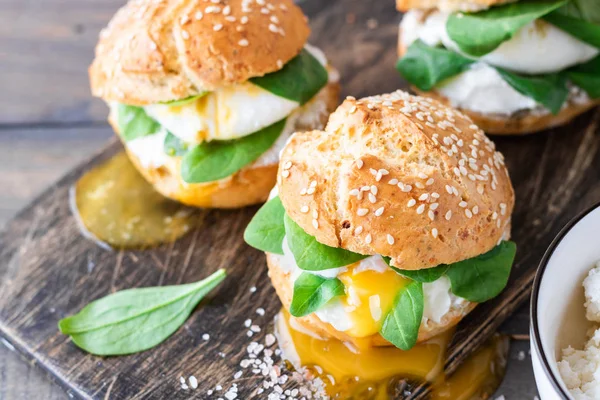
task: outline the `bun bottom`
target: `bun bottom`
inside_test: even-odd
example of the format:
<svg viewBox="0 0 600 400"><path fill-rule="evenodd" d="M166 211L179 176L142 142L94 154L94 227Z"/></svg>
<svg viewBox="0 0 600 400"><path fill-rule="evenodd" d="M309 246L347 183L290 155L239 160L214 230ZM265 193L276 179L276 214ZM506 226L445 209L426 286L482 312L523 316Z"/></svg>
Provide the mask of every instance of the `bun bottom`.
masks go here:
<svg viewBox="0 0 600 400"><path fill-rule="evenodd" d="M164 196L190 206L205 208L222 208L227 209L238 208L261 203L266 201L271 190L275 186L278 167L278 163L256 166L251 164L233 175L217 181L191 184L184 181L181 177L181 157L170 157L166 164L157 168L143 166L138 157L126 148L130 160L147 181L153 185L156 190ZM318 102L322 104L321 113L315 118L298 118L294 130L311 130L323 128L327 122L329 114L337 107L339 92L339 83L332 82L323 88L311 102L307 103L300 112L312 105L320 108L312 102ZM108 118L114 130L118 133L118 128L113 119Z"/></svg>
<svg viewBox="0 0 600 400"><path fill-rule="evenodd" d="M565 124L581 114L600 104L600 101L593 100L583 103L578 103L570 102L557 114L522 111L516 114L507 116L481 113L458 107L457 109L471 118L475 124L489 134L502 135L523 135L533 133ZM452 106L450 100L446 97L435 91L422 91L412 85L410 89L421 96L432 98L448 106Z"/></svg>
<svg viewBox="0 0 600 400"><path fill-rule="evenodd" d="M454 326L476 306L476 303L466 302L460 309L453 309L443 316L440 322L428 321L428 324L421 324L417 341L418 343L426 341L446 331ZM268 269L268 273L276 292L282 303L285 309L289 309L292 300L293 290L293 283L290 274L284 271L279 264L279 256L268 253L266 255ZM333 326L328 323L322 321L315 313L295 319L301 326L316 334L321 337L328 339L335 339L346 342L357 343L356 338L350 336L343 332L336 330ZM360 338L361 344L365 344L365 341L372 346L380 347L385 346L394 346L379 334L375 334L365 338Z"/></svg>

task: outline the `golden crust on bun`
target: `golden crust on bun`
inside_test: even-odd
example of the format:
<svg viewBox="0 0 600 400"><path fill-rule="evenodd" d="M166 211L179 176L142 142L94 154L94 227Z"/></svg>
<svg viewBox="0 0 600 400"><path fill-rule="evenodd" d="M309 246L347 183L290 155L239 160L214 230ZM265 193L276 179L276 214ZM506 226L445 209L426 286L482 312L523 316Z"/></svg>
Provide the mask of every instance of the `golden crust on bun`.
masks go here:
<svg viewBox="0 0 600 400"><path fill-rule="evenodd" d="M310 32L306 18L292 0L258 2L254 0L230 0L216 4L208 1L184 0L131 0L117 12L106 29L101 32L95 58L89 69L92 91L94 95L108 101L114 101L134 105L142 105L181 99L209 90L246 81L253 77L261 76L278 70L301 51L306 42Z"/></svg>
<svg viewBox="0 0 600 400"><path fill-rule="evenodd" d="M396 6L399 11L405 12L411 9L438 9L442 11L449 12L463 11L464 12L472 12L486 9L496 5L500 5L506 3L513 2L516 0L396 0Z"/></svg>
<svg viewBox="0 0 600 400"><path fill-rule="evenodd" d="M288 215L308 233L322 243L334 247L340 247L357 253L390 257L392 265L401 269L416 270L457 262L483 254L495 247L509 227L514 201L514 192L501 154L495 150L495 146L467 116L434 100L398 91L393 93L359 100L349 98L331 115L325 131L295 133L282 152L278 177L279 195Z"/></svg>

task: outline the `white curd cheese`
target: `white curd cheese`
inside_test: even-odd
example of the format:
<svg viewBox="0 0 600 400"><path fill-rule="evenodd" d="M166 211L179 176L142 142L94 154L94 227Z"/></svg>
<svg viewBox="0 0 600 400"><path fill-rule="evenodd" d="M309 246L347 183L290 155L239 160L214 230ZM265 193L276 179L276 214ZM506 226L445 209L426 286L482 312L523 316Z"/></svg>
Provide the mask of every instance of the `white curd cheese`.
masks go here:
<svg viewBox="0 0 600 400"><path fill-rule="evenodd" d="M436 87L437 91L448 98L453 106L488 114L500 114L509 115L520 110L529 110L538 107L537 102L513 89L500 75L497 70L482 62L474 64L466 71L442 82Z"/></svg>
<svg viewBox="0 0 600 400"><path fill-rule="evenodd" d="M542 74L560 71L571 66L586 62L590 60L599 54L599 50L592 46L574 37L562 30L542 20L536 20L526 25L521 29L509 40L504 42L496 49L480 58L490 65L501 67L524 74ZM424 17L423 11L414 10L406 13L401 23L402 31L401 41L407 47L416 39L420 39L430 46L442 45L449 49L459 52L458 46L449 37L446 30L446 24L449 14L440 12L433 12Z"/></svg>
<svg viewBox="0 0 600 400"><path fill-rule="evenodd" d="M562 359L558 363L558 368L564 382L575 400L591 400L600 398L600 328L596 327L597 329L593 330L588 341L583 350L576 350L570 346L562 350ZM585 305L587 319L591 321L600 322L600 261L589 273L583 283L586 300Z"/></svg>
<svg viewBox="0 0 600 400"><path fill-rule="evenodd" d="M140 165L144 168L158 168L166 164L169 156L165 153L163 145L167 133L163 128L160 131L154 134L141 137L127 142L126 145L129 151L138 158Z"/></svg>

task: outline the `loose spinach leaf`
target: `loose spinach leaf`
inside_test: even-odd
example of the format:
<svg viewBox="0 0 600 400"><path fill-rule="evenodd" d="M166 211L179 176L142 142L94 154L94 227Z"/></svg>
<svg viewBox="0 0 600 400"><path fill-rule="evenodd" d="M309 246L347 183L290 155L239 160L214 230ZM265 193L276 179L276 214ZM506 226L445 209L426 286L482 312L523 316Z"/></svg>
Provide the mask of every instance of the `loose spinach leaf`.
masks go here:
<svg viewBox="0 0 600 400"><path fill-rule="evenodd" d="M448 266L443 264L436 267L418 270L404 270L391 266L389 262L389 258L385 257L384 259L393 270L400 275L418 282L427 283L434 282L447 272Z"/></svg>
<svg viewBox="0 0 600 400"><path fill-rule="evenodd" d="M571 68L566 71L567 77L577 86L583 89L592 98L600 98L600 56L597 57L584 64L579 65Z"/></svg>
<svg viewBox="0 0 600 400"><path fill-rule="evenodd" d="M181 167L181 175L184 181L190 183L200 183L218 180L229 176L256 160L273 145L282 132L286 123L286 118L250 135L237 139L226 141L213 140L196 145L183 156Z"/></svg>
<svg viewBox="0 0 600 400"><path fill-rule="evenodd" d="M118 355L135 353L152 348L166 339L182 325L202 298L222 282L226 275L225 270L221 269L202 281L184 285L130 289L114 293L88 304L78 314L62 319L58 325L61 332L70 336L77 346L90 353L98 355Z"/></svg>
<svg viewBox="0 0 600 400"><path fill-rule="evenodd" d="M530 0L517 2L491 8L487 10L468 14L459 13L450 15L447 21L446 28L449 37L457 44L461 51L471 56L480 57L494 50L503 42L508 40L527 24L565 5L568 0L540 0L534 1Z"/></svg>
<svg viewBox="0 0 600 400"><path fill-rule="evenodd" d="M287 243L299 268L308 271L318 271L346 266L361 260L369 256L356 253L340 248L331 247L320 243L312 236L308 234L286 214L284 218L286 237Z"/></svg>
<svg viewBox="0 0 600 400"><path fill-rule="evenodd" d="M443 48L433 47L427 45L419 39L411 44L404 56L398 60L397 69L407 81L413 84L421 90L428 91L438 83L443 80L458 74L469 68L474 61L461 55Z"/></svg>
<svg viewBox="0 0 600 400"><path fill-rule="evenodd" d="M600 24L600 8L597 0L572 0L564 6L557 10L559 12L564 15L579 19L596 24Z"/></svg>
<svg viewBox="0 0 600 400"><path fill-rule="evenodd" d="M550 110L553 114L557 114L568 97L569 92L566 84L567 80L565 75L560 73L533 76L519 75L500 68L496 68L499 73L504 80L517 91L543 105Z"/></svg>
<svg viewBox="0 0 600 400"><path fill-rule="evenodd" d="M330 279L309 273L303 272L296 280L294 284L293 295L292 301L290 307L290 314L296 317L301 317L313 313L332 299L345 293L343 284L339 279L335 278Z"/></svg>
<svg viewBox="0 0 600 400"><path fill-rule="evenodd" d="M160 103L165 105L174 106L181 106L190 103L199 99L203 97L207 94L211 92L208 91L203 91L197 95L191 96L183 99L164 102Z"/></svg>
<svg viewBox="0 0 600 400"><path fill-rule="evenodd" d="M120 135L125 141L129 141L156 133L160 130L161 126L160 124L148 116L142 107L128 105L122 104L117 105L117 123Z"/></svg>
<svg viewBox="0 0 600 400"><path fill-rule="evenodd" d="M410 350L416 343L418 338L418 334L422 319L424 307L423 285L421 282L413 281L401 289L395 297L393 306L385 318L380 333L380 335L397 347L403 350Z"/></svg>
<svg viewBox="0 0 600 400"><path fill-rule="evenodd" d="M488 252L479 256L449 265L446 274L450 280L452 291L455 295L476 303L484 302L495 297L503 290L507 283L515 256L516 250L516 246L514 242L508 241L504 241Z"/></svg>
<svg viewBox="0 0 600 400"><path fill-rule="evenodd" d="M182 156L188 151L189 147L188 143L183 141L176 136L169 132L168 131L163 144L163 149L166 154L170 156Z"/></svg>
<svg viewBox="0 0 600 400"><path fill-rule="evenodd" d="M600 25L585 21L581 19L567 16L556 11L545 16L544 19L553 25L575 37L595 47L600 48ZM598 7L600 10L600 3L598 3Z"/></svg>
<svg viewBox="0 0 600 400"><path fill-rule="evenodd" d="M296 57L283 66L281 70L259 77L250 79L251 82L264 89L276 95L299 103L303 105L316 95L328 82L328 72L318 60L304 48Z"/></svg>
<svg viewBox="0 0 600 400"><path fill-rule="evenodd" d="M254 216L245 230L244 235L244 239L246 243L255 248L266 252L283 255L282 242L285 236L285 231L284 220L285 210L281 202L280 198L276 196L263 205Z"/></svg>

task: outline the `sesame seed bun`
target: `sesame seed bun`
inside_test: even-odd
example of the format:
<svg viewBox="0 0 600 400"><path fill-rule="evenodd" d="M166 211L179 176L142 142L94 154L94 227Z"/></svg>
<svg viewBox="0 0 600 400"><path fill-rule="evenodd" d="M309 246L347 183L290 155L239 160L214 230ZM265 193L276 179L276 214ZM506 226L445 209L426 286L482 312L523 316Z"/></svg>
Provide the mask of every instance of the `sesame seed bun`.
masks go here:
<svg viewBox="0 0 600 400"><path fill-rule="evenodd" d="M278 177L279 195L288 215L318 241L329 246L340 247L357 253L390 257L394 266L409 270L423 269L456 262L480 255L494 248L509 228L514 202L514 192L501 154L495 150L495 146L467 116L434 100L399 91L358 100L348 97L330 117L325 131L295 133L282 152Z"/></svg>
<svg viewBox="0 0 600 400"><path fill-rule="evenodd" d="M93 94L106 100L135 105L142 105L185 98L206 91L241 82L276 71L298 54L305 44L310 32L306 18L292 0L228 0L217 3L205 1L143 0L130 0L113 18L106 29L101 32L95 58L89 69L92 90Z"/></svg>
<svg viewBox="0 0 600 400"><path fill-rule="evenodd" d="M453 304L448 312L441 318L440 322L429 320L421 324L417 342L423 342L449 329L454 326L465 316L476 307L476 303L465 301L459 305ZM289 310L293 295L293 281L290 273L285 272L281 267L280 262L280 256L268 253L266 255L269 275L276 292L282 303L284 308ZM324 338L331 338L340 340L346 342L355 342L355 338L343 332L337 330L330 324L322 321L314 312L304 317L296 318L297 322L310 331ZM386 340L379 334L375 334L366 338L371 346L392 346L392 344ZM365 344L364 338L361 338L361 344Z"/></svg>
<svg viewBox="0 0 600 400"><path fill-rule="evenodd" d="M497 135L521 135L533 133L565 124L581 114L600 104L600 99L589 99L586 101L574 101L574 97L569 97L567 101L566 105L555 115L545 110L541 112L538 110L523 110L512 115L492 114L473 111L463 108L456 108L461 112L469 116L474 122L477 125L487 133ZM410 85L411 90L421 96L432 98L451 107L451 100L435 90L423 91L412 85ZM399 57L403 56L407 50L401 39L402 31L402 25L399 31L398 49Z"/></svg>
<svg viewBox="0 0 600 400"><path fill-rule="evenodd" d="M399 11L405 12L411 9L438 9L445 12L454 12L458 11L469 12L473 12L487 9L495 5L500 5L506 3L518 1L519 0L471 0L467 1L463 0L396 0L396 6Z"/></svg>
<svg viewBox="0 0 600 400"><path fill-rule="evenodd" d="M128 151L129 157L140 173L164 196L191 206L217 208L237 208L260 203L266 201L271 190L275 184L278 164L274 163L259 166L252 164L232 175L218 181L194 184L187 184L181 177L181 157L169 157L166 165L156 168L145 168L136 155ZM315 116L305 119L297 118L294 130L322 128L325 124L329 113L333 111L337 103L340 89L338 82L329 82L315 97L296 112L309 112ZM114 115L108 118L115 132L119 132L118 126L115 122Z"/></svg>

